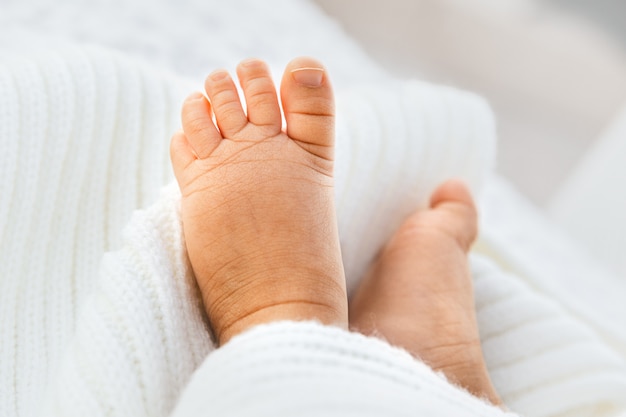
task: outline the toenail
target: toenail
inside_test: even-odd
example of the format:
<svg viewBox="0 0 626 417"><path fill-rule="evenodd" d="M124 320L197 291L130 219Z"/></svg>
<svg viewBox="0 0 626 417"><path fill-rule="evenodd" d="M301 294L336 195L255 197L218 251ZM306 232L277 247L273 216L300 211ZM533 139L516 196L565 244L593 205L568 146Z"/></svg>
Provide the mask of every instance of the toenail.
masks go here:
<svg viewBox="0 0 626 417"><path fill-rule="evenodd" d="M209 77L214 81L219 81L225 79L227 76L228 78L228 72L224 70L217 70L213 72L212 72Z"/></svg>
<svg viewBox="0 0 626 417"><path fill-rule="evenodd" d="M295 69L291 71L293 77L296 83L310 87L317 87L321 86L323 78L324 70L321 68L306 67L302 68Z"/></svg>

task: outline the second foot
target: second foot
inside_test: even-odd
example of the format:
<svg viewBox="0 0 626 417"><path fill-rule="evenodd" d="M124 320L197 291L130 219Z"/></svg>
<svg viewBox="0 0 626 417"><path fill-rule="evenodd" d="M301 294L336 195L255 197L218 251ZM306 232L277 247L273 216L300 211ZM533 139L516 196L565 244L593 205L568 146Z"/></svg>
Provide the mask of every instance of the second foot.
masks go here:
<svg viewBox="0 0 626 417"><path fill-rule="evenodd" d="M437 371L443 372L450 381L463 387L473 394L498 405L500 401L491 383L483 358L475 313L472 283L469 270L467 253L477 234L477 215L471 195L461 182L449 181L438 188L433 195L430 209L414 213L398 230L383 250L350 303L350 326L363 333L382 337L392 344L404 348Z"/></svg>

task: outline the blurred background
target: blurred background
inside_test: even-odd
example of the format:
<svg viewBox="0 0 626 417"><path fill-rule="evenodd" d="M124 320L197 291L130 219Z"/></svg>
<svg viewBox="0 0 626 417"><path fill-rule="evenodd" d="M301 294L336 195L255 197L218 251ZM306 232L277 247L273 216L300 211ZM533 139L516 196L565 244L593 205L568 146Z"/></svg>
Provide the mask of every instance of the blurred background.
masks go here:
<svg viewBox="0 0 626 417"><path fill-rule="evenodd" d="M390 72L403 77L420 75L430 80L441 82L478 92L488 98L496 113L500 138L498 170L539 206L547 207L590 147L599 139L626 102L626 1L622 0L367 0L315 0L326 12L341 22L346 30L361 43L364 48Z"/></svg>

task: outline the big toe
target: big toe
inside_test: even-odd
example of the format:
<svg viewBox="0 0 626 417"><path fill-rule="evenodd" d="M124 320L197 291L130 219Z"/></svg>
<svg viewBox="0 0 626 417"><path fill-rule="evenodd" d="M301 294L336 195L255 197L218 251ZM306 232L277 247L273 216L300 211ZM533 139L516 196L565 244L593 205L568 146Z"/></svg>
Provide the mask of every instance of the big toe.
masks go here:
<svg viewBox="0 0 626 417"><path fill-rule="evenodd" d="M287 65L281 84L281 97L287 128L287 135L310 153L327 160L333 160L334 128L334 101L332 88L325 69L321 63L314 59L306 57L301 57L293 60Z"/></svg>

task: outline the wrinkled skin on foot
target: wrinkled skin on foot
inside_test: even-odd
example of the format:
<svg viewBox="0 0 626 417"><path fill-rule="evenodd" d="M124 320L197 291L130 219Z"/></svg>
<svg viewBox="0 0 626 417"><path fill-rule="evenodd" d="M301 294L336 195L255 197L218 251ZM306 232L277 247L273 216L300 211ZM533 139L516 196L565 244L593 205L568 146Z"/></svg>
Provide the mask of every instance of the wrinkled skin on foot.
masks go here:
<svg viewBox="0 0 626 417"><path fill-rule="evenodd" d="M253 325L278 320L318 320L324 323L347 327L347 304L334 205L333 178L334 131L334 106L332 90L326 72L320 63L310 58L297 58L287 66L282 80L280 94L287 128L282 131L282 118L275 87L265 63L255 59L242 62L236 69L248 109L245 113L232 78L224 70L216 71L207 78L205 87L208 99L198 92L186 99L182 111L183 130L172 137L171 156L175 174L182 193L181 214L189 258L203 297L205 307L214 332L220 344Z"/></svg>
<svg viewBox="0 0 626 417"><path fill-rule="evenodd" d="M284 111L286 130L282 130L282 118L274 85L265 64L258 60L243 61L237 71L248 109L245 113L232 78L224 71L216 71L207 78L205 87L208 99L198 92L184 102L182 113L183 130L172 137L171 155L174 171L182 193L181 212L188 253L214 333L221 344L253 325L279 320L315 320L344 327L348 324L347 303L333 198L334 108L332 92L327 75L320 63L309 58L299 58L288 64L281 83L280 98ZM351 302L350 325L362 333L382 336L393 344L403 347L471 392L498 404L499 400L487 373L479 341L467 257L467 252L476 235L476 210L467 189L459 182L448 182L435 192L429 210L416 213L405 222L386 246Z"/></svg>

